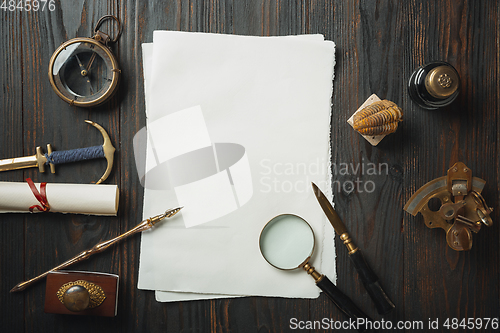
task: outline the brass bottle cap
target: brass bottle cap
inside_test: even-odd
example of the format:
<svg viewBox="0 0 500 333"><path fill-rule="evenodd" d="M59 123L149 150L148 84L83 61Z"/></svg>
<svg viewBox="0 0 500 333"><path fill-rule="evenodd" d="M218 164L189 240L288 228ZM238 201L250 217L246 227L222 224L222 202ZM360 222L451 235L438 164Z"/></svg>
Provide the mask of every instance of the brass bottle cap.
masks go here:
<svg viewBox="0 0 500 333"><path fill-rule="evenodd" d="M447 98L452 95L456 92L459 86L459 78L457 72L450 66L443 65L434 68L428 73L425 79L425 86L430 95L434 97L439 99L443 99Z"/></svg>

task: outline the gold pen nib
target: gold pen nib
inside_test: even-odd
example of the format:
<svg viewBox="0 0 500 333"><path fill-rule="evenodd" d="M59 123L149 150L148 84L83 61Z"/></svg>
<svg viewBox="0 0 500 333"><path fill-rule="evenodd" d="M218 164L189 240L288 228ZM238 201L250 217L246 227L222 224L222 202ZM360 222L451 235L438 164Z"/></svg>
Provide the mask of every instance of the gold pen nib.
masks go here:
<svg viewBox="0 0 500 333"><path fill-rule="evenodd" d="M177 207L179 208L171 209L167 210L165 213L165 217L169 218L174 216L175 215L183 208L185 207Z"/></svg>
<svg viewBox="0 0 500 333"><path fill-rule="evenodd" d="M148 219L150 226L151 227L160 221L161 221L166 218L170 218L177 214L183 207L179 207L172 209L168 209L165 213L152 217L149 219Z"/></svg>

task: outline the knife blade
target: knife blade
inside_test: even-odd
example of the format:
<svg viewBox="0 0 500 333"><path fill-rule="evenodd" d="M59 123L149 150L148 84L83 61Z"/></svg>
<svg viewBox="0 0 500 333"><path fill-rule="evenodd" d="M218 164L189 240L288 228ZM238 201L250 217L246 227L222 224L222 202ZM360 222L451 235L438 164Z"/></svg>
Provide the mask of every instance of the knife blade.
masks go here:
<svg viewBox="0 0 500 333"><path fill-rule="evenodd" d="M370 267L366 261L359 248L353 242L349 235L346 227L337 213L329 201L319 188L312 182L313 191L320 205L335 231L346 246L349 251L349 257L353 263L365 288L375 304L379 314L384 315L396 307L386 294L378 281L379 280L377 276Z"/></svg>

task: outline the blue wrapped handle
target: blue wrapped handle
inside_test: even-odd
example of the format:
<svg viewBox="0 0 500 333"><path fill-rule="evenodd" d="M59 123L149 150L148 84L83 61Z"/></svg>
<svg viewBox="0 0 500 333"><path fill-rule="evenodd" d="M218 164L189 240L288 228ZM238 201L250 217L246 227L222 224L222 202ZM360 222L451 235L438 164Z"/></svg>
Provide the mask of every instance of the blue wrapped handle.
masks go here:
<svg viewBox="0 0 500 333"><path fill-rule="evenodd" d="M102 145L96 146L75 149L63 151L55 151L50 154L44 154L47 160L46 165L53 164L55 165L60 164L100 158L104 158L105 156L104 150Z"/></svg>

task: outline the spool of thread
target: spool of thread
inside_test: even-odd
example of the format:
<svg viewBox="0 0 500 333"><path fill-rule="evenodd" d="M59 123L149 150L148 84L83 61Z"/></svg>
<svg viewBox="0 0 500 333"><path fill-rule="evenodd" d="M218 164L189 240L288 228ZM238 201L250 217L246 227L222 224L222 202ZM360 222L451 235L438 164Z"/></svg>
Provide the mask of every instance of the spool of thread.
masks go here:
<svg viewBox="0 0 500 333"><path fill-rule="evenodd" d="M411 98L420 106L425 109L434 110L449 105L455 100L459 93L460 79L458 73L454 67L448 63L440 61L436 61L427 64L416 69L411 76L408 85L408 91Z"/></svg>

